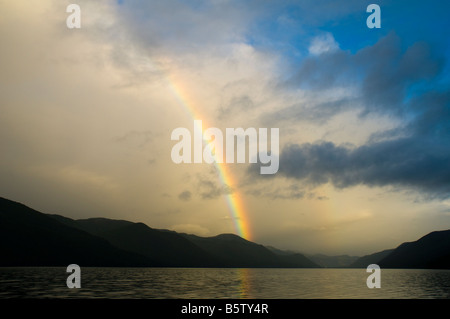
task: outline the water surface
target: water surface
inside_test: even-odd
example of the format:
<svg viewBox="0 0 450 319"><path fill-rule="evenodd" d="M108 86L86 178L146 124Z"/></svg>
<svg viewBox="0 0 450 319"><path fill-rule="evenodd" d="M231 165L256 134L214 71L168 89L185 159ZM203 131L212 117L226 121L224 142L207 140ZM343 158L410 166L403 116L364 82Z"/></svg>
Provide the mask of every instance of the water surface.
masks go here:
<svg viewBox="0 0 450 319"><path fill-rule="evenodd" d="M381 288L368 289L366 279L370 274L364 269L247 269L195 268L81 268L81 289L68 289L65 282L69 275L63 267L18 267L14 268L0 268L0 298L144 298L148 299L167 298L197 299L242 298L273 299L309 299L313 298L328 299L359 299L378 298L399 299L422 298L450 298L450 270L429 270L381 269Z"/></svg>

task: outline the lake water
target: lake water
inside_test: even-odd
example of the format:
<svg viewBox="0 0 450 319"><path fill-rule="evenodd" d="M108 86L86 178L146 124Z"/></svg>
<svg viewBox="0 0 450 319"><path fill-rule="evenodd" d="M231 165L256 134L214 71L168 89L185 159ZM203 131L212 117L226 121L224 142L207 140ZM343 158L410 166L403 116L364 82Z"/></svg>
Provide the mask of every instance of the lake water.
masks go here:
<svg viewBox="0 0 450 319"><path fill-rule="evenodd" d="M271 299L308 299L312 298L327 299L361 299L378 298L399 299L422 298L450 298L450 270L423 270L381 269L381 288L369 289L365 283L370 274L364 269L217 269L195 268L81 268L81 289L68 289L65 281L70 274L63 267L42 267L40 268L0 268L0 298L144 298L148 299L167 298L197 299L242 298Z"/></svg>

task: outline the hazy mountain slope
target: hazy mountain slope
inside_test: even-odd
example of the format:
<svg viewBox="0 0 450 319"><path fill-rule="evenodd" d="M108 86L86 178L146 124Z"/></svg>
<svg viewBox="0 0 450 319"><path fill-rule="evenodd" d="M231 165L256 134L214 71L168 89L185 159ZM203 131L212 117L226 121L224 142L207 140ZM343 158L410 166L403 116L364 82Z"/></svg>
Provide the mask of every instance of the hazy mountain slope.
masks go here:
<svg viewBox="0 0 450 319"><path fill-rule="evenodd" d="M390 253L394 251L394 249L387 249L389 250L384 250L380 252L375 253L368 255L363 256L358 259L349 265L349 268L367 268L368 265L373 264L379 264L381 260L390 254Z"/></svg>
<svg viewBox="0 0 450 319"><path fill-rule="evenodd" d="M330 256L321 254L316 254L314 255L307 255L308 258L323 267L332 268L340 268L347 267L358 259L359 257L355 256L343 255Z"/></svg>

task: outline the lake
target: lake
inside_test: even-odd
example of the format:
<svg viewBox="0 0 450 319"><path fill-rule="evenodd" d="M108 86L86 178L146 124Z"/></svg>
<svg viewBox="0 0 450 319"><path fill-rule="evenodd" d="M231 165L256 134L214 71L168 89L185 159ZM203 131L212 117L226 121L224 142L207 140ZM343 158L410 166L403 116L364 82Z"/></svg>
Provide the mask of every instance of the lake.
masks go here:
<svg viewBox="0 0 450 319"><path fill-rule="evenodd" d="M81 289L68 289L65 282L69 274L64 267L16 267L12 268L0 268L0 298L121 298L172 299L176 298L187 299L218 299L222 298L243 299L249 298L260 299L369 299L376 298L399 299L424 298L450 298L450 270L425 270L381 269L381 288L368 289L366 279L370 274L364 269L260 269L182 268L81 268Z"/></svg>

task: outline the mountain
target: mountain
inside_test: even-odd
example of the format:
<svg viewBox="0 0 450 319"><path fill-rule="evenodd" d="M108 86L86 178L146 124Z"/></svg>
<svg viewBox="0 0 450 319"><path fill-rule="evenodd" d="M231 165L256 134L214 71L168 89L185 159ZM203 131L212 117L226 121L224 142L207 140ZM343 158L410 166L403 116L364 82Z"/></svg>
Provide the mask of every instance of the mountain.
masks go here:
<svg viewBox="0 0 450 319"><path fill-rule="evenodd" d="M274 253L278 255L290 255L299 253L300 252L289 250L282 250L272 246L264 246L268 249Z"/></svg>
<svg viewBox="0 0 450 319"><path fill-rule="evenodd" d="M243 268L268 267L295 268L317 268L319 266L302 255L298 254L277 255L264 246L246 240L236 235L230 234L222 234L217 236L205 238L193 235L182 234L188 239L219 260L223 264L229 266Z"/></svg>
<svg viewBox="0 0 450 319"><path fill-rule="evenodd" d="M371 264L379 264L381 260L387 256L392 252L395 250L393 249L388 249L379 252L368 255L363 256L359 258L352 263L347 267L352 268L366 268Z"/></svg>
<svg viewBox="0 0 450 319"><path fill-rule="evenodd" d="M123 227L102 233L102 237L106 239L114 245L122 249L140 254L159 261L163 266L176 267L209 267L220 266L220 263L211 255L176 232L164 231L153 229L142 223L133 223Z"/></svg>
<svg viewBox="0 0 450 319"><path fill-rule="evenodd" d="M356 256L342 255L331 256L320 254L316 254L314 255L307 255L306 257L313 261L322 267L331 268L345 268L347 267L360 258Z"/></svg>
<svg viewBox="0 0 450 319"><path fill-rule="evenodd" d="M341 255L334 256L330 256L322 254L313 254L315 255L307 254L309 255L304 255L307 259L313 262L317 265L321 267L328 268L343 268L348 267L352 263L360 257L355 256ZM288 250L281 250L277 248L270 246L265 246L270 250L276 254L282 256L288 255L299 254L299 253L294 251Z"/></svg>
<svg viewBox="0 0 450 319"><path fill-rule="evenodd" d="M113 266L204 267L319 267L302 255L293 253L279 256L263 246L246 240L236 235L226 234L206 238L185 234L180 234L170 230L153 229L142 223L102 218L95 218L75 220L59 215L44 214L18 203L0 197L0 266L65 266L74 263L84 266Z"/></svg>
<svg viewBox="0 0 450 319"><path fill-rule="evenodd" d="M122 220L116 220L104 218L94 218L74 220L63 216L57 215L48 215L55 219L69 226L85 231L89 233L101 237L105 233L133 224L133 222Z"/></svg>
<svg viewBox="0 0 450 319"><path fill-rule="evenodd" d="M158 261L161 266L174 267L213 267L219 265L218 261L200 248L192 243L182 236L175 232L153 229L142 223L135 223L123 220L115 220L103 218L95 218L75 220L58 215L50 215L54 218L72 227L83 230L87 232L105 239L115 246L121 249L139 254Z"/></svg>
<svg viewBox="0 0 450 319"><path fill-rule="evenodd" d="M84 266L153 266L160 265L149 258L130 252L125 251L115 247L106 240L92 235L84 231L68 226L45 214L36 211L22 204L0 198L0 266L65 266L74 263Z"/></svg>
<svg viewBox="0 0 450 319"><path fill-rule="evenodd" d="M450 230L444 230L442 231L434 231L413 242L407 242L400 245L378 263L381 268L399 268L450 269Z"/></svg>
<svg viewBox="0 0 450 319"><path fill-rule="evenodd" d="M345 255L339 256L311 255L306 257L302 254L290 251L284 251L271 247L266 247L232 234L223 234L212 237L203 237L166 230L154 229L142 223L136 223L124 220L115 220L104 218L95 218L75 220L63 216L44 214L19 203L5 199L0 197L0 266L66 266L73 263L85 266L165 267L230 267L251 268L262 267L299 268L336 267L365 268L370 264L377 264L382 268L421 268L450 269L450 230L432 232L413 242L406 242L394 249L386 250L359 258Z"/></svg>

